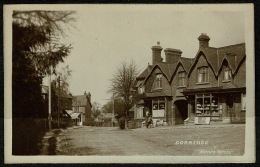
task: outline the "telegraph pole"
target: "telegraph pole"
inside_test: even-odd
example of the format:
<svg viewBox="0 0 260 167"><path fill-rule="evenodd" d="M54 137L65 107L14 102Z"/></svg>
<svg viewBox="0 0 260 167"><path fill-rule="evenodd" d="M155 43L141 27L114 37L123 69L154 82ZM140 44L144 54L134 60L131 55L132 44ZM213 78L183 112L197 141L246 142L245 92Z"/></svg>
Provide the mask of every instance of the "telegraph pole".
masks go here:
<svg viewBox="0 0 260 167"><path fill-rule="evenodd" d="M58 128L60 128L60 74L58 77Z"/></svg>
<svg viewBox="0 0 260 167"><path fill-rule="evenodd" d="M48 116L49 130L51 130L51 118L52 120L51 115L51 70L50 68L49 81L49 94L48 92L49 96L48 100L49 102L49 109Z"/></svg>

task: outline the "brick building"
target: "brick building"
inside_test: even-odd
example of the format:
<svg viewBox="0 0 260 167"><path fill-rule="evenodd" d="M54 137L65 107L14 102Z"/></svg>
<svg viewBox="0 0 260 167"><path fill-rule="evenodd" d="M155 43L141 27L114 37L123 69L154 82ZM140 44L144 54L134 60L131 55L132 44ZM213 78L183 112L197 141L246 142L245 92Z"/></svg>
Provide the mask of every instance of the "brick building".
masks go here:
<svg viewBox="0 0 260 167"><path fill-rule="evenodd" d="M161 55L162 48L158 41L157 46L152 46L152 65L149 65L136 79L134 89L139 98L136 102L134 112L134 119L144 119L146 111L149 111L152 115L154 120L161 120L170 125L187 123L204 124L216 122L245 122L245 102L246 92L245 83L246 79L245 62L245 43L217 48L209 47L209 42L210 38L205 34L201 34L198 39L199 41L199 49L194 59L181 57L182 51L176 49L168 48L164 49L165 55L165 62Z"/></svg>
<svg viewBox="0 0 260 167"><path fill-rule="evenodd" d="M74 114L78 114L78 120L76 120L78 125L89 125L93 123L94 119L92 116L91 109L92 109L91 98L91 94L89 93L84 92L84 95L79 95L73 96L72 103L72 110Z"/></svg>

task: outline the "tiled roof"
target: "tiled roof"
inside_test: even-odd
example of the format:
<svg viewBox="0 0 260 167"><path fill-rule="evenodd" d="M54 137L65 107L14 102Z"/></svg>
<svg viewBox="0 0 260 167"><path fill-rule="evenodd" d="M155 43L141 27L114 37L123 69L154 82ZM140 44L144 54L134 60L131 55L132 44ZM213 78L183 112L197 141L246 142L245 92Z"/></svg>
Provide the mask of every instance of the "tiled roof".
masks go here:
<svg viewBox="0 0 260 167"><path fill-rule="evenodd" d="M144 78L142 79L146 78L149 73L149 70L151 70L153 66L154 65L148 65L148 67L136 78L140 79Z"/></svg>
<svg viewBox="0 0 260 167"><path fill-rule="evenodd" d="M181 62L183 66L185 71L188 72L190 68L194 61L194 58L187 58L182 57L180 58L180 62Z"/></svg>
<svg viewBox="0 0 260 167"><path fill-rule="evenodd" d="M219 62L219 69L220 69L222 64L225 58L227 60L233 73L234 73L242 59L246 56L245 53L245 43L241 43L241 44L232 45L224 47L222 47L218 48Z"/></svg>
<svg viewBox="0 0 260 167"><path fill-rule="evenodd" d="M206 58L206 59L212 68L216 76L220 74L219 73L221 67L224 60L228 61L228 63L233 73L235 72L239 64L245 56L245 44L244 43L222 47L219 48L209 47L200 48L195 58L188 58L180 57L180 58L179 62L170 63L164 62L158 62L154 65L148 65L148 66L137 78L135 83L135 87L141 84L147 80L149 76L153 72L155 68L159 68L166 77L168 81L170 81L179 63L181 63L185 70L189 73L191 72L192 68L196 64L196 60L198 60L200 53L203 52Z"/></svg>
<svg viewBox="0 0 260 167"><path fill-rule="evenodd" d="M87 95L76 95L78 96L73 96L72 102L72 106L86 106L88 102L89 103L90 103L89 99Z"/></svg>
<svg viewBox="0 0 260 167"><path fill-rule="evenodd" d="M245 57L245 44L244 43L240 44L232 45L229 46L217 48L210 47L200 48L195 59L196 60L197 60L200 54L198 53L203 52L206 58L206 59L212 68L216 76L220 74L219 73L221 67L224 60L227 60L232 71L234 73L242 59ZM195 60L192 66L193 66L197 63L196 62ZM192 68L189 69L192 70Z"/></svg>

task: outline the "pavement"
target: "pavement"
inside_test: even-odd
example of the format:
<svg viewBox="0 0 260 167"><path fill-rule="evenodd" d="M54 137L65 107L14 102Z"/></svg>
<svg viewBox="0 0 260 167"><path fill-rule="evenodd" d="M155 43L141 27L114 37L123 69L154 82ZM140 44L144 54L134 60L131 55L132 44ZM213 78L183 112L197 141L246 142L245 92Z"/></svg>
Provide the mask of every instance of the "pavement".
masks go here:
<svg viewBox="0 0 260 167"><path fill-rule="evenodd" d="M243 155L245 147L245 124L219 124L215 125L198 125L186 126L182 125L172 126L164 126L152 128L144 128L121 130L117 127L101 127L77 126L65 129L55 133L53 133L56 140L55 154L60 155L137 155L192 155L211 154L215 152L219 154Z"/></svg>

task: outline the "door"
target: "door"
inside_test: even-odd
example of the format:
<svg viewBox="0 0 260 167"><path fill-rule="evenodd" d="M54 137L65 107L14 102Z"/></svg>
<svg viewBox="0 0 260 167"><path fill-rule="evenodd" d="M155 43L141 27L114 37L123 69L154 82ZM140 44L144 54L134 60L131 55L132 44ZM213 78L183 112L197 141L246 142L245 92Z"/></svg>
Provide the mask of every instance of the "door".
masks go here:
<svg viewBox="0 0 260 167"><path fill-rule="evenodd" d="M234 122L235 120L236 115L235 114L233 107L233 98L232 94L227 94L226 98L227 110L228 113L230 117L231 122Z"/></svg>

